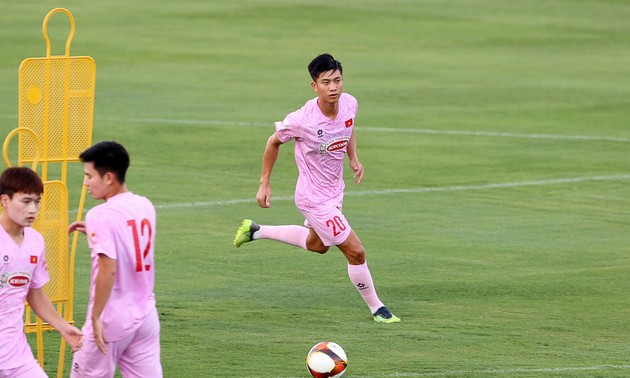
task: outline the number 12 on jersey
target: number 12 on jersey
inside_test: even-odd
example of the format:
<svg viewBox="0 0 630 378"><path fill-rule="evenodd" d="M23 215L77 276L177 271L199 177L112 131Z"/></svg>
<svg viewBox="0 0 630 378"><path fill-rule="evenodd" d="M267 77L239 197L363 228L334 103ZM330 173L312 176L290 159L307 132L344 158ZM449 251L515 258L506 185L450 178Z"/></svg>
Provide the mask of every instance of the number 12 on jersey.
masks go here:
<svg viewBox="0 0 630 378"><path fill-rule="evenodd" d="M143 251L141 251L140 238L138 232L138 227L135 219L126 221L132 230L135 251L136 263L136 272L149 271L152 265L148 264L143 264L148 255L150 251L151 246L152 228L151 224L148 219L144 218L141 222L140 227L140 235L145 237L145 229L148 234L147 241Z"/></svg>

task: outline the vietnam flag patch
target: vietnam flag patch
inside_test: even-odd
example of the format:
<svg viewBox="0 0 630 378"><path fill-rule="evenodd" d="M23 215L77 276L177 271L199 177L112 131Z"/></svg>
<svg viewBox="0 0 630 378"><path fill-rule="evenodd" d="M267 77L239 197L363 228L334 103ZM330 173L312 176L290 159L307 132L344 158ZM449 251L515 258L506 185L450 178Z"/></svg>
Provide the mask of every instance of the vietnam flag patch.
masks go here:
<svg viewBox="0 0 630 378"><path fill-rule="evenodd" d="M353 126L353 120L352 118L345 121L345 127L348 128L352 126Z"/></svg>
<svg viewBox="0 0 630 378"><path fill-rule="evenodd" d="M30 263L33 264L37 264L38 260L38 256L34 255L31 255L30 258Z"/></svg>

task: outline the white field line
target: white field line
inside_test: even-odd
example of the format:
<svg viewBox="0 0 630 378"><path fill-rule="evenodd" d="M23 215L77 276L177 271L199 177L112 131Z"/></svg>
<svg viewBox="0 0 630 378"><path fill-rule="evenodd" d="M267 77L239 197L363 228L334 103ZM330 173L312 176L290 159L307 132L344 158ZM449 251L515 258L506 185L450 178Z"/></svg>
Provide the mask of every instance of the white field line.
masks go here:
<svg viewBox="0 0 630 378"><path fill-rule="evenodd" d="M573 367L545 368L526 368L504 369L471 370L458 370L429 373L397 373L386 375L386 377L437 377L450 376L469 375L476 376L486 374L509 374L507 375L522 373L551 373L574 372L613 370L625 370L630 369L630 365L599 365L597 366Z"/></svg>
<svg viewBox="0 0 630 378"><path fill-rule="evenodd" d="M630 143L630 138L598 136L567 135L553 134L530 134L476 131L448 130L419 129L403 128L391 128L363 126L359 129L374 132L400 133L450 135L485 137L523 138L530 139L566 140L587 141L596 141L613 142ZM206 120L180 119L154 118L139 118L121 119L109 118L105 120L111 121L139 123L152 123L213 126L219 125L236 126L265 127L273 129L273 122L253 122Z"/></svg>
<svg viewBox="0 0 630 378"><path fill-rule="evenodd" d="M359 130L371 132L399 133L422 134L449 135L483 137L515 138L532 139L576 141L589 141L630 143L630 138L618 137L573 135L549 134L531 134L500 132L453 130L418 129L408 128L393 128L361 126ZM97 120L115 122L171 124L205 126L235 126L258 127L267 127L271 130L273 127L273 122L257 122L235 121L183 119L157 118L116 118L106 117L104 118L97 118ZM9 115L0 115L0 119L17 119L17 116Z"/></svg>
<svg viewBox="0 0 630 378"><path fill-rule="evenodd" d="M344 196L384 195L415 193L444 192L479 190L522 187L531 186L541 186L588 182L597 181L617 181L630 179L630 174L623 174L621 175L597 176L566 178L513 182L472 185L464 185L441 187L423 187L400 189L367 190L365 191L347 191ZM253 197L248 199L217 200L183 203L161 204L154 205L158 209L171 209L193 207L207 207L222 206L256 202ZM272 197L272 202L293 200L294 196L279 196L277 197Z"/></svg>

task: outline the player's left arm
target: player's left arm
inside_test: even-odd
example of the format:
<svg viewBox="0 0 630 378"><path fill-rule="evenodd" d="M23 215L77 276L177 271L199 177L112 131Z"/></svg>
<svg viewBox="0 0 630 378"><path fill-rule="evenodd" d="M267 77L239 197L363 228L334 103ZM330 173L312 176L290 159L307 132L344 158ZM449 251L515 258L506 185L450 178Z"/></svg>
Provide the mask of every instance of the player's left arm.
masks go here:
<svg viewBox="0 0 630 378"><path fill-rule="evenodd" d="M30 288L27 295L26 299L29 305L38 316L45 322L49 324L54 328L59 331L62 336L71 347L73 352L81 348L83 335L81 331L67 322L56 310L52 304L49 298L42 288Z"/></svg>
<svg viewBox="0 0 630 378"><path fill-rule="evenodd" d="M350 161L350 166L354 173L355 183L360 184L363 178L364 172L364 168L358 158L357 153L357 146L355 132L353 128L350 140L349 141L347 149L347 153Z"/></svg>
<svg viewBox="0 0 630 378"><path fill-rule="evenodd" d="M103 254L99 254L98 267L98 273L95 282L95 287L94 302L92 312L92 318L94 338L98 348L103 354L107 354L106 341L104 334L103 325L101 318L103 312L111 293L115 281L116 273L116 260L109 257Z"/></svg>

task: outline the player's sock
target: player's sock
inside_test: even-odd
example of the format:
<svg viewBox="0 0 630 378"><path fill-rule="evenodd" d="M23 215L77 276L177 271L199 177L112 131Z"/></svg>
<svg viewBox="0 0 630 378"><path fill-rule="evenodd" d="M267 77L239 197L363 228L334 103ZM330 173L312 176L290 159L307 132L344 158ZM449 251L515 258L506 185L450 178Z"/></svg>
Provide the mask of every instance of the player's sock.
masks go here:
<svg viewBox="0 0 630 378"><path fill-rule="evenodd" d="M378 296L374 287L372 277L367 265L367 261L360 265L354 265L348 264L348 274L351 281L359 291L372 313L376 312L380 307L384 306Z"/></svg>
<svg viewBox="0 0 630 378"><path fill-rule="evenodd" d="M270 239L283 242L303 249L307 249L306 245L306 241L309 234L309 229L305 227L295 225L269 226L261 225L259 230L253 234L253 239Z"/></svg>

